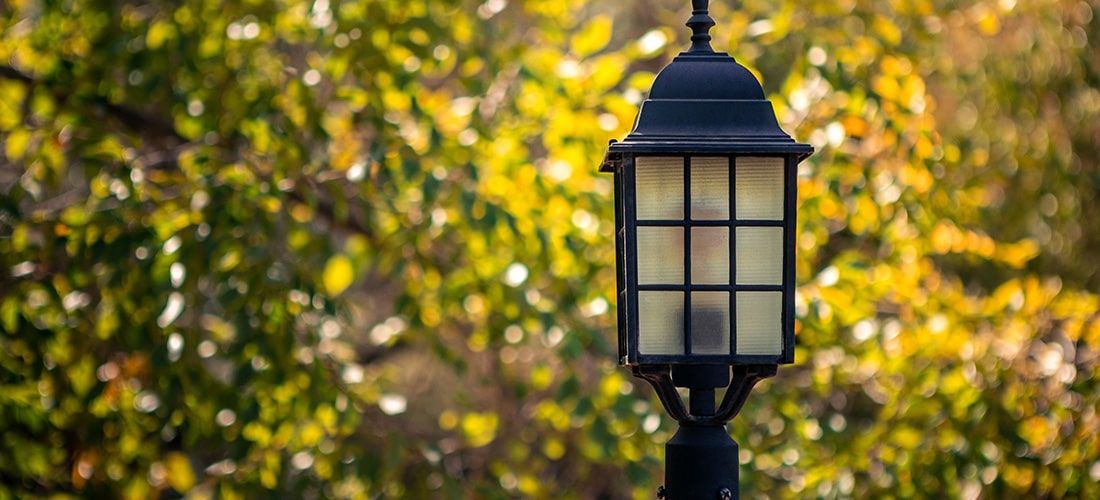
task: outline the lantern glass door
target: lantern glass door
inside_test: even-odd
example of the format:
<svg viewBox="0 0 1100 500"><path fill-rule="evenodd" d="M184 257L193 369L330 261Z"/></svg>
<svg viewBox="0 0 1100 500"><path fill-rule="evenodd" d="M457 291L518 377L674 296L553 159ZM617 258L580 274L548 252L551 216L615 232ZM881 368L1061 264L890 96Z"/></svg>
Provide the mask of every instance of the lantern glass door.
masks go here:
<svg viewBox="0 0 1100 500"><path fill-rule="evenodd" d="M637 352L644 356L716 355L721 356L778 356L783 354L785 295L790 288L784 271L786 240L785 158L744 156L637 156L634 163L634 235L636 255L637 324Z"/></svg>

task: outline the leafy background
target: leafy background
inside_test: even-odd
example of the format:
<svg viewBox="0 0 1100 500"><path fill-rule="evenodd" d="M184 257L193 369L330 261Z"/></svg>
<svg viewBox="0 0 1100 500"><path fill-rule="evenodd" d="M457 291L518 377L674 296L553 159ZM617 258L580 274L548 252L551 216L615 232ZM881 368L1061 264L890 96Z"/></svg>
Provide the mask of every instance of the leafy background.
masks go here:
<svg viewBox="0 0 1100 500"><path fill-rule="evenodd" d="M614 364L611 179L595 172L608 139L625 135L656 71L686 45L687 2L670 0L304 1L296 0L7 0L0 13L0 497L652 498L660 479L664 443L674 429L650 390ZM742 446L743 492L748 497L1099 497L1100 483L1100 350L1100 196L1100 3L1095 0L839 0L831 2L745 0L713 3L716 43L758 74L786 130L820 150L800 169L796 364L759 386L730 430Z"/></svg>

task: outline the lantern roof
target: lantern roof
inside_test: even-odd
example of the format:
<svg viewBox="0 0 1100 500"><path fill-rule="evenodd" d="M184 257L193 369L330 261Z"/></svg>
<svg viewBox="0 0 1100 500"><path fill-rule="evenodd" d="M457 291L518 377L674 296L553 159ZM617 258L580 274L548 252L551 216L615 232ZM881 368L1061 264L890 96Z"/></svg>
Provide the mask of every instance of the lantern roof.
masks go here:
<svg viewBox="0 0 1100 500"><path fill-rule="evenodd" d="M715 52L705 53L683 52L658 73L651 88L648 100L742 100L757 101L765 99L763 89L752 73L727 54Z"/></svg>
<svg viewBox="0 0 1100 500"><path fill-rule="evenodd" d="M814 151L810 145L797 143L779 126L773 106L766 98L760 83L750 71L724 52L714 52L710 45L709 28L715 24L706 12L704 1L702 7L694 11L687 24L693 31L691 49L680 54L657 75L647 99L642 103L633 129L623 141L611 143L608 153L651 153L655 152L700 153L796 154L803 158ZM612 168L605 161L600 170L607 171Z"/></svg>

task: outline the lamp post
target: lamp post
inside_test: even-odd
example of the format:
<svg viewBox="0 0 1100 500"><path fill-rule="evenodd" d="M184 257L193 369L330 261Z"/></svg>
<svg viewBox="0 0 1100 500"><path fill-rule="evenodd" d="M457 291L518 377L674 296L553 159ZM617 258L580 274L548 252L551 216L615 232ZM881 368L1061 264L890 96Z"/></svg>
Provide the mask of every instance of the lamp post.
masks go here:
<svg viewBox="0 0 1100 500"><path fill-rule="evenodd" d="M693 0L691 46L660 72L640 110L633 131L621 142L612 141L599 171L614 174L616 227L619 361L653 386L667 412L681 424L666 446L665 484L660 493L670 499L738 498L738 449L724 425L738 413L755 383L776 373L778 365L794 362L793 307L797 164L814 151L809 145L797 143L779 127L774 111L755 76L729 56L711 49L709 30L715 23L708 13L708 0ZM684 404L676 388L688 388L688 405ZM721 402L716 405L715 391L727 387Z"/></svg>

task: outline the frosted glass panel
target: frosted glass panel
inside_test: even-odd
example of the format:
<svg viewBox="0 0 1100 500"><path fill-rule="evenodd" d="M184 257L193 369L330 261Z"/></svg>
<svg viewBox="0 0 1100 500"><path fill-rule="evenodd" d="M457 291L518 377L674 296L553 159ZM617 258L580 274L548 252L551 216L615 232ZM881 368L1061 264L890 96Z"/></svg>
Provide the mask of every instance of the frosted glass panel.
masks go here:
<svg viewBox="0 0 1100 500"><path fill-rule="evenodd" d="M637 157L635 171L637 219L642 220L684 219L684 159L680 157Z"/></svg>
<svg viewBox="0 0 1100 500"><path fill-rule="evenodd" d="M637 231L638 284L684 284L684 229L680 227L652 227L638 226Z"/></svg>
<svg viewBox="0 0 1100 500"><path fill-rule="evenodd" d="M735 217L740 220L783 220L783 209L784 187L783 181L784 158L737 157L735 167Z"/></svg>
<svg viewBox="0 0 1100 500"><path fill-rule="evenodd" d="M730 354L730 296L728 292L692 292L691 297L691 335L692 353L699 354Z"/></svg>
<svg viewBox="0 0 1100 500"><path fill-rule="evenodd" d="M736 354L777 355L782 353L782 292L736 292Z"/></svg>
<svg viewBox="0 0 1100 500"><path fill-rule="evenodd" d="M691 232L691 282L697 284L729 284L729 264L730 258L729 227L692 227Z"/></svg>
<svg viewBox="0 0 1100 500"><path fill-rule="evenodd" d="M783 227L736 227L736 284L775 285L782 285L782 270L783 254L782 250Z"/></svg>
<svg viewBox="0 0 1100 500"><path fill-rule="evenodd" d="M683 315L684 305L684 292L642 291L638 293L639 316L639 352L643 354L684 354L684 319Z"/></svg>
<svg viewBox="0 0 1100 500"><path fill-rule="evenodd" d="M690 157L691 218L698 220L729 220L729 159L712 157Z"/></svg>

